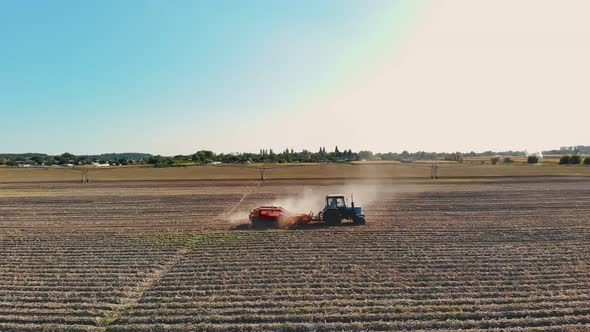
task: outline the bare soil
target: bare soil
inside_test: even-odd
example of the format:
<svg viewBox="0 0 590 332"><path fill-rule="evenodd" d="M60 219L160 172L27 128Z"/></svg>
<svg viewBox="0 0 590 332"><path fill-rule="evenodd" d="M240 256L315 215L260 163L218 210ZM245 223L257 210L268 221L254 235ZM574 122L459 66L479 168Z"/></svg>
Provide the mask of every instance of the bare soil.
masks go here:
<svg viewBox="0 0 590 332"><path fill-rule="evenodd" d="M262 184L255 178L215 179L95 181L85 185L74 181L6 181L0 185L0 331L46 330L53 331L188 331L201 330L250 331L397 330L468 330L511 329L521 331L590 331L590 178L579 176L469 178L435 181L388 177L312 179L316 175L270 179ZM267 229L246 230L247 211L257 205L290 200L304 192L320 195L352 189L361 188L355 194L368 218L365 226L344 225L337 227L311 226L298 230Z"/></svg>

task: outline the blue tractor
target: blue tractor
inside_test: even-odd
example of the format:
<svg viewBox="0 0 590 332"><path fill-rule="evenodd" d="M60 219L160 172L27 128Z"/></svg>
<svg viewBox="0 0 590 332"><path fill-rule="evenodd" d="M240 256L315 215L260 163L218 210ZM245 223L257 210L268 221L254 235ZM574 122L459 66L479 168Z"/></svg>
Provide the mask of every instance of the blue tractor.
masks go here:
<svg viewBox="0 0 590 332"><path fill-rule="evenodd" d="M318 219L329 225L339 225L343 219L350 220L357 225L364 225L366 222L365 216L362 212L362 207L355 207L353 199L351 202L351 207L346 205L345 195L326 195L326 204L323 210L318 215Z"/></svg>

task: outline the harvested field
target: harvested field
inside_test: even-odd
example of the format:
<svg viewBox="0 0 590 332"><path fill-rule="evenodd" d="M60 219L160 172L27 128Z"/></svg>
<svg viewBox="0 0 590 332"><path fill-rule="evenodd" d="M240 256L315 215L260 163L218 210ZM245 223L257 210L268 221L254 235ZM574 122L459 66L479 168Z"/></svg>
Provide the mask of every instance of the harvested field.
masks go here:
<svg viewBox="0 0 590 332"><path fill-rule="evenodd" d="M578 176L537 176L519 177L509 172L507 177L448 179L437 181L385 177L347 180L336 177L312 179L319 175L276 178L260 183L256 178L171 180L160 179L125 181L105 180L83 185L72 180L6 181L0 184L0 330L109 331L279 330L283 331L328 330L470 330L509 329L521 331L590 331L590 177ZM303 194L314 196L340 191L347 194L350 188L357 188L355 196L362 204L368 219L367 226L309 227L299 230L246 230L246 211L260 204L296 200ZM586 168L569 168L574 174Z"/></svg>
<svg viewBox="0 0 590 332"><path fill-rule="evenodd" d="M260 168L265 166L265 179L295 179L324 179L329 178L338 180L345 179L402 179L422 180L430 176L432 162L418 161L411 164L404 164L389 162L377 162L330 164L297 164L283 165L279 164L249 165L232 164L220 166L199 166L164 168L140 167L123 167L101 168L86 167L14 168L0 168L0 184L13 183L29 183L35 185L50 183L79 181L84 170L93 181L129 182L178 181L205 181L216 180L221 183L233 180L251 180L260 178ZM440 161L439 175L444 178L457 178L532 177L590 176L590 167L585 165L557 165L551 162L546 164L533 166L521 163L490 165L482 165L479 160L462 164Z"/></svg>

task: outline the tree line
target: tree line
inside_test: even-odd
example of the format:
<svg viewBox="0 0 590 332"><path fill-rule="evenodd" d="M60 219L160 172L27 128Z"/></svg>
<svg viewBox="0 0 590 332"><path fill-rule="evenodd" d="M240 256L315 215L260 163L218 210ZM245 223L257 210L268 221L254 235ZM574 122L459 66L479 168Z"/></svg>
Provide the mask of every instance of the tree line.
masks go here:
<svg viewBox="0 0 590 332"><path fill-rule="evenodd" d="M52 155L37 153L13 154L0 154L0 165L12 166L27 165L38 165L44 166L63 165L90 165L94 163L120 165L140 164L152 155L141 153L109 153L97 155L75 155L67 152L60 155Z"/></svg>
<svg viewBox="0 0 590 332"><path fill-rule="evenodd" d="M256 153L218 153L208 150L200 150L192 154L185 155L165 156L142 153L113 153L97 155L75 155L67 152L60 155L50 155L37 153L15 154L0 154L0 165L14 166L25 165L40 165L44 166L61 165L90 165L94 163L117 165L151 165L157 167L192 165L205 165L215 163L226 163L230 164L243 163L268 163L345 162L367 160L378 160L410 162L416 160L445 160L462 162L464 157L473 157L492 156L493 161L499 162L498 156L506 156L504 162L511 162L510 156L524 156L526 151L508 151L500 152L486 151L477 153L472 151L466 153L456 152L450 153L442 152L427 152L423 151L413 152L404 151L400 152L376 153L367 150L355 152L350 149L340 150L337 145L331 152L324 147L320 147L316 152L306 150L298 151L288 148L282 151L277 152L272 149L261 149ZM563 158L561 164L575 164L577 159L575 154L570 161ZM536 160L529 160L530 163L536 163Z"/></svg>

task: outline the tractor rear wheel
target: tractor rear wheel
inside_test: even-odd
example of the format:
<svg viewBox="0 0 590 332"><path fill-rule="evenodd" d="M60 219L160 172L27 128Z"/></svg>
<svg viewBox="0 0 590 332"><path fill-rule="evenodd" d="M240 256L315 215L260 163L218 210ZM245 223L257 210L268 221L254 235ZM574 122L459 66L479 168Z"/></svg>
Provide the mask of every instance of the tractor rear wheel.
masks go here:
<svg viewBox="0 0 590 332"><path fill-rule="evenodd" d="M355 216L353 219L353 223L356 225L364 225L366 224L366 220L364 216Z"/></svg>
<svg viewBox="0 0 590 332"><path fill-rule="evenodd" d="M339 225L341 222L342 218L339 213L338 210L327 210L324 214L324 219L328 225Z"/></svg>

